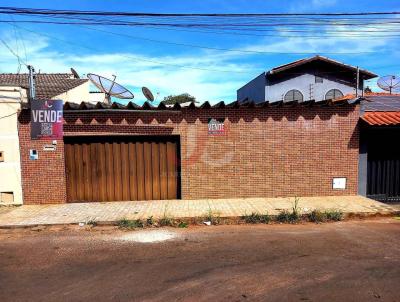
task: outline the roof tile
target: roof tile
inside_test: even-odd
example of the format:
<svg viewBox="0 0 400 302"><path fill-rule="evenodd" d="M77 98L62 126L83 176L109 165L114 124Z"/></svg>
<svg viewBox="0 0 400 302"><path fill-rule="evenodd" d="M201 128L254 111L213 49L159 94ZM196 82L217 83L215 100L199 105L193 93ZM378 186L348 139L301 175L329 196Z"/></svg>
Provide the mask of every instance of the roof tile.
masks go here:
<svg viewBox="0 0 400 302"><path fill-rule="evenodd" d="M361 118L363 120L370 125L379 126L383 126L396 125L400 124L400 112L392 112L394 111L388 112L377 111L375 112L365 112Z"/></svg>
<svg viewBox="0 0 400 302"><path fill-rule="evenodd" d="M89 80L86 79L78 79L74 78L72 74L64 73L55 73L51 74L41 73L37 73L36 76L36 97L39 99L45 99L52 98L68 91L83 84ZM17 86L25 88L29 88L28 74L6 74L2 73L4 74L0 74L0 85L3 86L9 85L12 86Z"/></svg>

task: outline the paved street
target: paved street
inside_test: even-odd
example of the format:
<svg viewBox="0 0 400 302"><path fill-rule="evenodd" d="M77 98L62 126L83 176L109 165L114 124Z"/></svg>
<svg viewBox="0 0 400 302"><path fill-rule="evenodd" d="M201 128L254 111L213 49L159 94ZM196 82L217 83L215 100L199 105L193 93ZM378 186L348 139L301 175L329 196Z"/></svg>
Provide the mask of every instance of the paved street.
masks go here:
<svg viewBox="0 0 400 302"><path fill-rule="evenodd" d="M163 228L134 231L123 231L110 227L95 228L91 230L75 227L59 227L38 231L16 229L0 231L0 301L107 301L400 301L400 221L392 218L370 220L356 220L338 223L289 225L256 225L197 227L186 229Z"/></svg>

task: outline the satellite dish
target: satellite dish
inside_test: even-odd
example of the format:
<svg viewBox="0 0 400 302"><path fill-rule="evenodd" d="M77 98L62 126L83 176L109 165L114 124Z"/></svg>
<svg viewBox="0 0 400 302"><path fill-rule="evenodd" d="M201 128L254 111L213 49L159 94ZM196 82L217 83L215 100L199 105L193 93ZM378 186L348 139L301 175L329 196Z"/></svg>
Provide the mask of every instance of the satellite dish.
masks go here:
<svg viewBox="0 0 400 302"><path fill-rule="evenodd" d="M134 96L129 90L122 86L116 83L115 80L116 76L112 76L115 78L111 80L101 76L94 74L90 73L86 75L94 85L101 91L106 94L105 101L106 103L111 104L111 96L121 99L132 99L135 97Z"/></svg>
<svg viewBox="0 0 400 302"><path fill-rule="evenodd" d="M391 93L394 91L400 91L400 78L396 76L392 75L387 75L389 76L384 76L379 78L377 82L377 85L382 89Z"/></svg>
<svg viewBox="0 0 400 302"><path fill-rule="evenodd" d="M79 79L80 77L76 70L74 68L70 68L70 70L73 75L75 79Z"/></svg>
<svg viewBox="0 0 400 302"><path fill-rule="evenodd" d="M148 101L152 102L154 101L154 97L151 91L146 87L142 87L142 92L144 96L145 96Z"/></svg>

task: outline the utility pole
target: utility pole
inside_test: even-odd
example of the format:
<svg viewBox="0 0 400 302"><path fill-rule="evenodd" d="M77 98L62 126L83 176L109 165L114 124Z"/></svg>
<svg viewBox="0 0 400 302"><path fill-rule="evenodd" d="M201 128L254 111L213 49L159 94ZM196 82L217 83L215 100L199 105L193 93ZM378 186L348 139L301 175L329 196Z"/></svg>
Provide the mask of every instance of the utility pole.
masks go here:
<svg viewBox="0 0 400 302"><path fill-rule="evenodd" d="M357 66L356 82L356 98L358 97L359 83L359 67Z"/></svg>
<svg viewBox="0 0 400 302"><path fill-rule="evenodd" d="M29 65L27 67L29 71L29 79L28 77L29 83L29 100L31 101L35 99L36 95L36 81L35 83L36 77L35 70L33 66Z"/></svg>

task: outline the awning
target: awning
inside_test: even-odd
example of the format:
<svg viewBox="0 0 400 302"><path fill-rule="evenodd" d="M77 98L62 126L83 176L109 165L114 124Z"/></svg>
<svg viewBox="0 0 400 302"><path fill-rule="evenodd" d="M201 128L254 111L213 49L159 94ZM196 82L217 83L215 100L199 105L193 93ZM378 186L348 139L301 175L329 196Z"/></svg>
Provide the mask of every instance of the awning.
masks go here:
<svg viewBox="0 0 400 302"><path fill-rule="evenodd" d="M390 111L392 112L385 111L387 112L381 111L375 111L373 112L365 112L361 118L363 120L369 124L369 125L380 126L399 125L400 123L400 111Z"/></svg>

